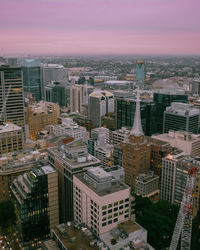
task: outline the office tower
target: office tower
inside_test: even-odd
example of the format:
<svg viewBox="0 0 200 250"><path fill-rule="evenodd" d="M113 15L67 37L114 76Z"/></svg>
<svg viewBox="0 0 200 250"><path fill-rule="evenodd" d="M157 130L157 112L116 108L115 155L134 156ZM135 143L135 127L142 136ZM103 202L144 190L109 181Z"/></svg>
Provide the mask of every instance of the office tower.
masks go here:
<svg viewBox="0 0 200 250"><path fill-rule="evenodd" d="M0 68L0 120L6 122L11 122L23 128L23 132L24 130L25 123L24 112L24 100L23 85L21 68Z"/></svg>
<svg viewBox="0 0 200 250"><path fill-rule="evenodd" d="M70 102L70 87L69 83L65 82L67 83L56 82L52 82L52 83L46 86L45 89L45 95L46 101L50 102L57 103L61 106L59 107L64 107L69 106Z"/></svg>
<svg viewBox="0 0 200 250"><path fill-rule="evenodd" d="M50 166L44 166L39 168L35 168L29 172L23 174L17 177L13 182L11 186L11 192L15 206L16 210L17 217L17 226L20 233L22 237L23 243L23 247L30 249L34 249L41 245L41 241L45 239L50 237L50 230L54 227L59 223L58 218L58 183L57 174L55 170Z"/></svg>
<svg viewBox="0 0 200 250"><path fill-rule="evenodd" d="M123 157L123 165L125 173L125 183L129 185L133 190L135 187L135 180L136 176L140 173L145 173L150 167L150 155L151 151L150 144L145 137L142 128L140 112L140 107L139 92L137 92L136 107L134 121L128 141L122 143Z"/></svg>
<svg viewBox="0 0 200 250"><path fill-rule="evenodd" d="M14 124L10 123L6 123L5 125L0 125L0 156L3 154L23 149L24 138L24 134L22 128Z"/></svg>
<svg viewBox="0 0 200 250"><path fill-rule="evenodd" d="M50 64L44 63L46 64L41 64L41 68L42 82L42 96L45 101L45 87L53 81L58 82L66 82L68 78L67 74L67 70L65 69L63 65L57 64Z"/></svg>
<svg viewBox="0 0 200 250"><path fill-rule="evenodd" d="M153 171L155 175L159 176L159 181L161 180L162 162L162 158L166 157L172 150L172 147L170 146L170 142L167 142L159 138L152 136L151 139L151 160L150 167Z"/></svg>
<svg viewBox="0 0 200 250"><path fill-rule="evenodd" d="M156 106L156 129L157 133L162 133L163 129L163 124L164 112L166 109L166 107L170 106L172 102L176 102L187 103L188 101L188 96L185 92L184 90L170 87L168 87L168 88L156 90L154 91L153 100Z"/></svg>
<svg viewBox="0 0 200 250"><path fill-rule="evenodd" d="M187 155L198 156L200 157L200 135L193 134L189 132L183 131L169 131L168 133L155 135L152 136L152 139L160 140L168 144L172 147L176 148L186 153Z"/></svg>
<svg viewBox="0 0 200 250"><path fill-rule="evenodd" d="M200 95L200 79L195 79L191 82L190 82L189 86L189 90L192 95Z"/></svg>
<svg viewBox="0 0 200 250"><path fill-rule="evenodd" d="M131 216L131 202L130 187L116 179L109 173L99 167L93 168L88 168L86 172L77 174L73 177L74 181L74 221L79 224L84 224L88 226L95 234L100 235L115 228L120 222L128 221Z"/></svg>
<svg viewBox="0 0 200 250"><path fill-rule="evenodd" d="M23 75L23 81L24 91L27 92L32 93L36 101L40 101L42 98L42 89L40 65L42 63L38 60L34 59L24 59L19 61L22 69Z"/></svg>
<svg viewBox="0 0 200 250"><path fill-rule="evenodd" d="M88 105L88 97L87 88L87 84L81 85L75 84L71 86L70 91L70 108L71 112L77 112L82 113L84 109L83 108L85 107L82 107Z"/></svg>
<svg viewBox="0 0 200 250"><path fill-rule="evenodd" d="M180 205L182 201L183 194L185 189L188 173L188 169L191 168L196 168L196 180L194 192L193 216L196 216L200 206L200 163L199 158L196 158L188 156L184 153L179 151L179 152L171 154L170 153L167 157L163 158L162 167L161 190L160 189L161 199L163 200L167 200L172 203L178 204Z"/></svg>
<svg viewBox="0 0 200 250"><path fill-rule="evenodd" d="M43 128L44 129L46 125L56 125L58 122L58 118L60 115L60 108L58 104L41 101L42 102L36 103L34 103L26 108L26 124L28 125L29 129L29 134L31 139L36 139L37 134L39 134Z"/></svg>
<svg viewBox="0 0 200 250"><path fill-rule="evenodd" d="M92 93L89 96L88 112L89 118L92 122L92 125L95 127L100 127L101 125L101 120L102 116L106 115L109 113L114 112L114 101L113 94L109 92L105 91L96 91Z"/></svg>
<svg viewBox="0 0 200 250"><path fill-rule="evenodd" d="M99 128L92 129L91 132L91 136L89 140L88 141L88 152L93 155L94 155L96 145L97 146L101 146L107 144L109 144L109 129L103 127L99 127Z"/></svg>
<svg viewBox="0 0 200 250"><path fill-rule="evenodd" d="M28 171L33 167L38 166L43 166L47 164L47 160L44 156L44 153L40 153L39 151L34 151L34 149L30 148L31 149L22 150L11 153L4 154L0 159L0 191L1 189L0 196L0 202L9 199L9 189L12 182L16 177Z"/></svg>
<svg viewBox="0 0 200 250"><path fill-rule="evenodd" d="M172 102L170 107L167 107L165 112L164 113L163 129L163 133L167 133L170 129L171 130L177 131L178 130L190 132L196 134L198 134L199 124L199 117L200 113L199 109L196 108L191 105L182 103L176 103Z"/></svg>
<svg viewBox="0 0 200 250"><path fill-rule="evenodd" d="M146 69L145 62L143 61L136 61L136 66L135 70L136 74L136 82L137 86L141 89L144 89L145 87L146 73Z"/></svg>
<svg viewBox="0 0 200 250"><path fill-rule="evenodd" d="M136 102L135 98L131 97L123 97L119 96L118 98L117 95L115 99L116 115L116 126L118 130L122 127L126 127L131 128L133 121L135 113L136 106ZM151 99L148 98L146 99L141 100L140 106L141 116L142 127L144 132L144 135L149 136L150 136L155 133L156 133L156 106Z"/></svg>
<svg viewBox="0 0 200 250"><path fill-rule="evenodd" d="M73 205L73 178L74 174L84 172L86 168L91 167L95 167L100 165L100 161L93 156L88 153L87 144L80 140L76 141L57 147L53 147L48 149L48 153L49 163L55 168L58 173L59 193L59 211L60 223L63 222L73 221L73 212L74 214Z"/></svg>

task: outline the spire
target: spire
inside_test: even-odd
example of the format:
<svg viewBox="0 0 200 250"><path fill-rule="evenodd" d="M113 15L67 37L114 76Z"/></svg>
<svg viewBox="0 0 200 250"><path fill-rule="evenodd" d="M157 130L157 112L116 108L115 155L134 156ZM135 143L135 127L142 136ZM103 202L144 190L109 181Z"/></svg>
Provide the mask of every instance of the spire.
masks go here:
<svg viewBox="0 0 200 250"><path fill-rule="evenodd" d="M137 92L136 105L135 114L133 126L131 130L131 134L136 136L140 136L143 135L143 131L141 122L140 107L140 95L138 90Z"/></svg>

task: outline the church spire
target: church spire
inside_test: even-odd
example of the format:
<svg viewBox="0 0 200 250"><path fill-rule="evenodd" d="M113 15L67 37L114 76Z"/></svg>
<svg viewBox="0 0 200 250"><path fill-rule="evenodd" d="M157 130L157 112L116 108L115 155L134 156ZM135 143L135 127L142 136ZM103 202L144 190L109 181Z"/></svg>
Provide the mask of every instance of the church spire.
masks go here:
<svg viewBox="0 0 200 250"><path fill-rule="evenodd" d="M136 104L135 114L133 126L131 130L131 134L136 136L140 136L144 134L143 131L141 122L140 107L140 94L138 89L137 93Z"/></svg>

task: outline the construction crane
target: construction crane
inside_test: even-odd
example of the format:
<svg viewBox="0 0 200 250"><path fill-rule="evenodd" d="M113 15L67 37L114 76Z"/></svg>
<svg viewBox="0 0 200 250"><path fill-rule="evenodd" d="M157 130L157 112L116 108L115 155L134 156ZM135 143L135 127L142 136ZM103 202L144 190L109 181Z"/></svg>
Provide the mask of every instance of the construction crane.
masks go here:
<svg viewBox="0 0 200 250"><path fill-rule="evenodd" d="M191 241L192 223L192 219L193 199L193 191L195 186L196 172L196 168L188 168L188 173L186 185L181 205L179 211L177 219L172 238L169 250L176 250L179 241L180 235L181 237L181 250L190 250Z"/></svg>
<svg viewBox="0 0 200 250"><path fill-rule="evenodd" d="M10 93L11 87L11 83L10 83L6 96L3 101L3 104L2 109L0 113L0 122L4 122L4 118L3 117L5 113L5 110L8 97Z"/></svg>

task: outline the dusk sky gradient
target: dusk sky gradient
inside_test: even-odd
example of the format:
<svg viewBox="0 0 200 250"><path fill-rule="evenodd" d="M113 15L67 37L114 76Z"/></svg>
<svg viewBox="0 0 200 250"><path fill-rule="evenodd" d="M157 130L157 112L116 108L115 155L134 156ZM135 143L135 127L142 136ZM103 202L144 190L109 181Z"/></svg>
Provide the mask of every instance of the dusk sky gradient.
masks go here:
<svg viewBox="0 0 200 250"><path fill-rule="evenodd" d="M177 54L200 55L200 0L0 0L0 55L29 54L53 54L58 55L79 54Z"/></svg>

